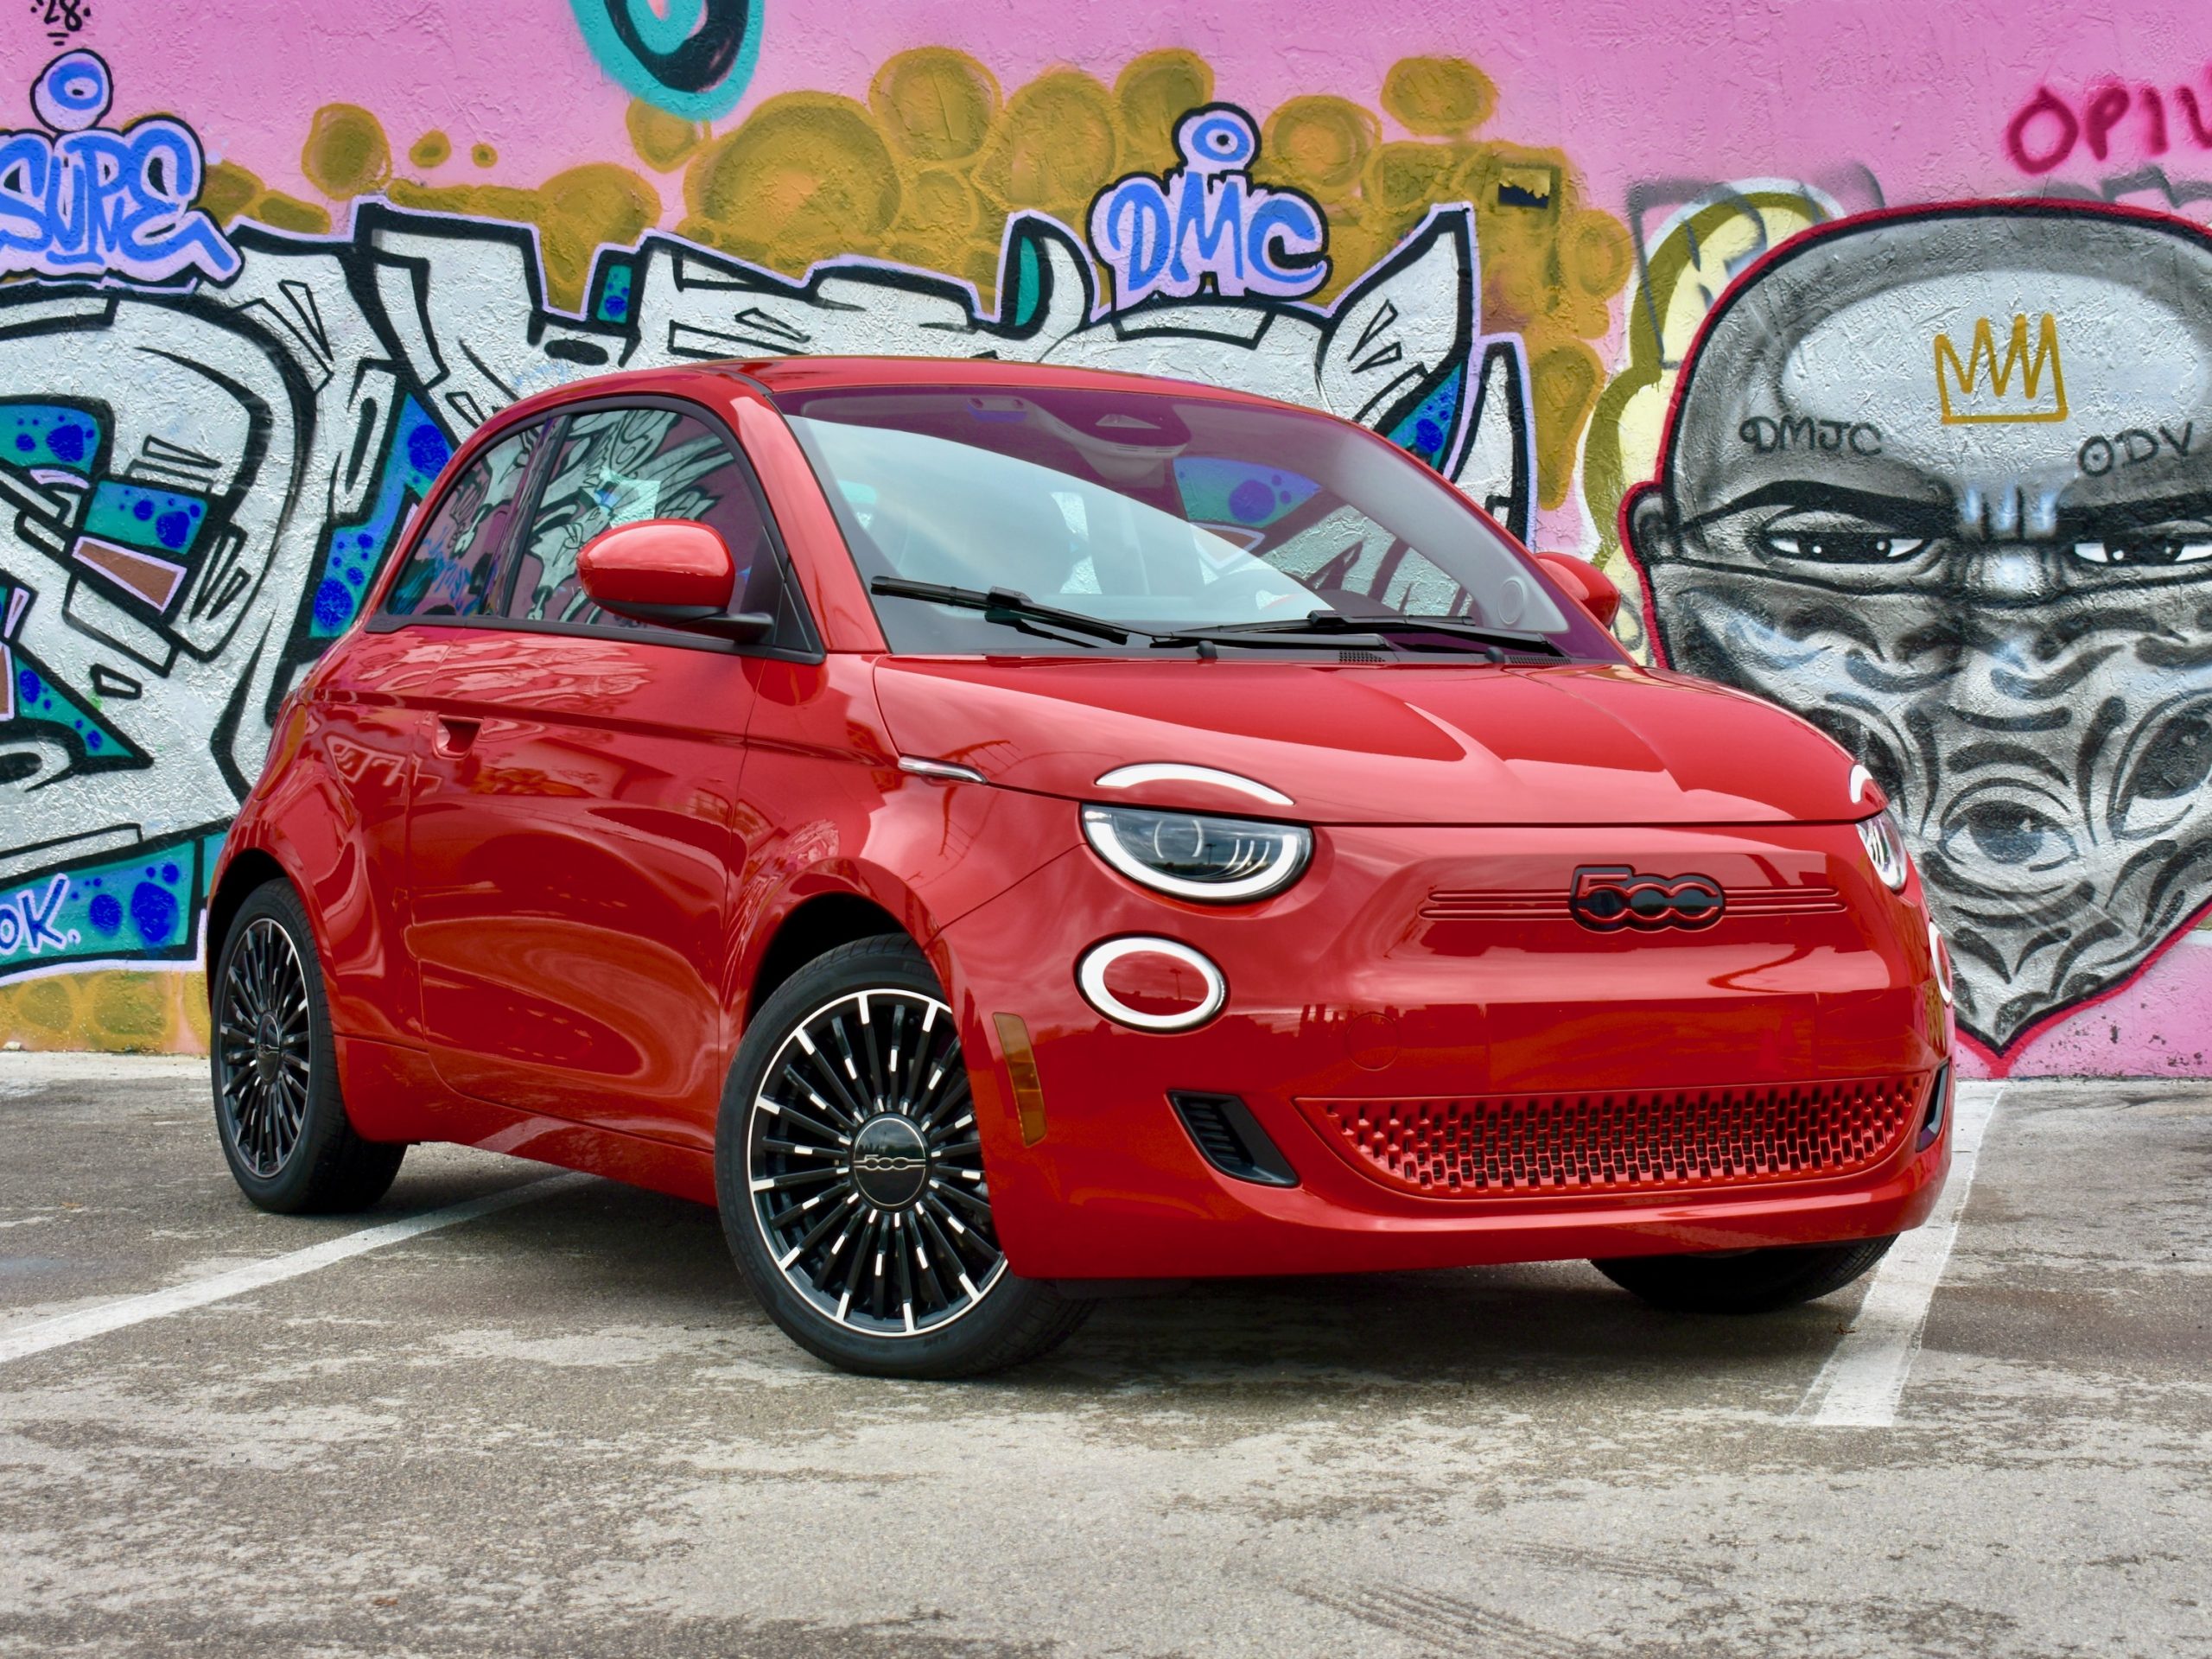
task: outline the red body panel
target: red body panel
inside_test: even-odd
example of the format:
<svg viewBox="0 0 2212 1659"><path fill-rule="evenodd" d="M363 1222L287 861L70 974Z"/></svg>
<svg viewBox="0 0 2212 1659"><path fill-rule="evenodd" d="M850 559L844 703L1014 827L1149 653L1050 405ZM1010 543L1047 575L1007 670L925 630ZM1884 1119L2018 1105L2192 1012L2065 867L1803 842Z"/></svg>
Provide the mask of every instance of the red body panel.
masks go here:
<svg viewBox="0 0 2212 1659"><path fill-rule="evenodd" d="M1948 1166L1948 1124L1843 1175L1722 1181L1675 1192L1428 1198L1390 1185L1326 1138L1313 1102L1419 1103L1579 1090L1687 1090L1936 1074L1952 1044L1916 878L1900 895L1874 879L1851 821L1878 804L1825 736L1753 698L1628 664L893 658L827 501L764 385L1123 383L1122 378L995 365L816 359L607 377L518 404L463 446L454 473L515 424L578 397L633 391L690 399L732 429L758 475L823 651L817 662L637 639L450 626L354 627L307 677L229 841L219 887L248 852L275 859L307 899L324 962L349 1111L365 1135L488 1146L709 1201L720 1090L780 928L814 899L867 899L922 943L962 1025L1000 1231L1014 1272L1069 1279L1339 1271L1801 1243L1891 1234L1925 1217ZM1238 773L1291 798L1259 813L1314 826L1311 867L1277 898L1222 908L1138 887L1090 853L1077 814L1113 768L1162 760ZM1195 1031L1154 1034L1110 1025L1078 990L1076 961L1098 941L1134 933L1194 946L1228 982L1224 1011ZM1713 925L1593 930L1568 905L1589 870L1700 876L1731 894ZM1296 1171L1295 1187L1236 1180L1205 1160L1168 1103L1171 1090L1237 1095ZM998 1040L997 1014L1025 1022L1043 1096L1044 1135L1025 1146ZM1120 803L1253 815L1251 797L1208 781L1167 780L1113 792ZM982 783L932 781L899 770L902 755L973 767Z"/></svg>
<svg viewBox="0 0 2212 1659"><path fill-rule="evenodd" d="M1032 1035L1048 1122L1045 1140L1024 1158L1009 1110L998 1116L993 1198L1011 1261L1032 1275L1138 1277L1194 1273L1319 1272L1796 1242L1895 1231L1925 1217L1948 1152L1910 1138L1896 1160L1850 1180L1711 1191L1657 1203L1616 1197L1427 1200L1395 1193L1357 1173L1321 1141L1294 1103L1301 1097L1410 1099L1564 1090L1656 1090L1932 1071L1948 1052L1948 1032L1919 911L1866 877L1848 825L1687 830L1357 828L1325 833L1313 872L1281 899L1231 915L1159 899L1072 852L945 932L968 1052L993 1041L993 1014L1020 1014ZM1565 915L1571 871L1602 853L1659 869L1692 862L1726 881L1835 885L1850 907L1822 916L1727 919L1709 932L1599 938ZM1220 964L1230 985L1229 1011L1198 1032L1159 1036L1114 1029L1083 1001L1068 971L1048 980L1039 963L1069 963L1098 938L1141 931L1192 944ZM1170 1090L1238 1094L1296 1168L1301 1185L1281 1191L1230 1179L1207 1166L1167 1105ZM1478 883L1560 895L1557 917L1508 923L1423 919L1427 895Z"/></svg>

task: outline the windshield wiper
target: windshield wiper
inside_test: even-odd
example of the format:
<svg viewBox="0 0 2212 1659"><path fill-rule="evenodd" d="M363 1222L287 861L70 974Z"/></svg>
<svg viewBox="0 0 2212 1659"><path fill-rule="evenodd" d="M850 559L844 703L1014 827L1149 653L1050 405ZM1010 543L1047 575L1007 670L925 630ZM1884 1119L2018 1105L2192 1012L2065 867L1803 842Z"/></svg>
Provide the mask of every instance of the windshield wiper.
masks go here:
<svg viewBox="0 0 2212 1659"><path fill-rule="evenodd" d="M873 594L911 599L982 611L987 620L1020 627L1030 623L1045 623L1076 634L1121 645L1128 643L1131 632L1114 624L1080 613L1042 604L1017 591L1006 588L982 590L879 575L868 584Z"/></svg>
<svg viewBox="0 0 2212 1659"><path fill-rule="evenodd" d="M1567 652L1541 633L1484 627L1459 619L1413 617L1396 613L1359 615L1323 610L1276 622L1211 625L1153 631L1037 602L1018 590L999 588L983 590L880 575L869 582L869 591L877 595L912 599L981 611L990 620L1053 639L1038 623L1085 638L1125 645L1135 634L1147 638L1156 646L1230 645L1253 649L1382 647L1390 635L1432 632L1492 650L1508 649L1565 658Z"/></svg>
<svg viewBox="0 0 2212 1659"><path fill-rule="evenodd" d="M1224 643L1248 643L1256 637L1294 635L1395 635L1433 633L1484 646L1562 658L1568 653L1546 635L1532 632L1491 627L1455 618L1413 616L1400 613L1363 614L1319 610L1301 618L1274 622L1230 624L1181 631L1159 638L1166 642L1211 639Z"/></svg>

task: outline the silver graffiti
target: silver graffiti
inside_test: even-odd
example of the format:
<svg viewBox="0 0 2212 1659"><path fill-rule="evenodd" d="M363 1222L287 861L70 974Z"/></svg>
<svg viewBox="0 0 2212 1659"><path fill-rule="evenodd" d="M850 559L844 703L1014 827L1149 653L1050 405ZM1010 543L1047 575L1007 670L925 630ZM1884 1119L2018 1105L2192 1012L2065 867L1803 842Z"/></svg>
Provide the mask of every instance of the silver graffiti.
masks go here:
<svg viewBox="0 0 2212 1659"><path fill-rule="evenodd" d="M1630 501L1629 538L1649 581L1669 661L1774 698L1821 724L1859 756L1897 800L1957 964L1961 1026L2000 1050L2046 1019L2120 985L2212 897L2212 239L2193 227L2056 205L1994 205L1839 224L1800 238L1717 304L1677 397L1659 479Z"/></svg>
<svg viewBox="0 0 2212 1659"><path fill-rule="evenodd" d="M192 959L200 887L213 843L261 767L276 704L308 663L349 622L429 479L467 432L528 391L600 371L734 357L851 353L988 356L1174 374L1333 410L1404 442L1524 534L1535 507L1527 373L1518 340L1478 334L1472 213L1442 209L1326 309L1280 301L1211 296L1114 313L1104 307L1082 244L1062 226L1027 216L1007 225L998 306L987 311L964 283L859 261L832 261L797 282L660 233L601 254L581 317L548 309L528 228L360 203L344 243L239 227L236 276L187 294L13 284L0 295L0 909L34 898L39 951L0 952L0 976L97 962Z"/></svg>

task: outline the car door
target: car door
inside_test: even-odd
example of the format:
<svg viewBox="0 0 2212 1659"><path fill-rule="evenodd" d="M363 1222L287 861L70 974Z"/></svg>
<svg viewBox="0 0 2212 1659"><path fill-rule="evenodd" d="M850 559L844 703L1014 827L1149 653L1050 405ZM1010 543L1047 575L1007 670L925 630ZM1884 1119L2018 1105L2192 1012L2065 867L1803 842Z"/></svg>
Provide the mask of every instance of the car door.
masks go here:
<svg viewBox="0 0 2212 1659"><path fill-rule="evenodd" d="M726 643L642 626L598 611L577 582L576 552L601 529L646 518L691 518L721 532L741 569L739 603L773 602L782 585L780 557L755 480L718 417L696 406L635 399L576 405L551 439L529 515L481 616L454 631L410 818L413 951L420 964L423 1024L438 1072L450 1085L477 1098L709 1149L728 1049L724 962L734 868L742 851L736 803L751 698L740 651Z"/></svg>
<svg viewBox="0 0 2212 1659"><path fill-rule="evenodd" d="M440 666L451 638L443 625L488 589L508 542L542 430L535 426L505 437L481 453L437 494L385 597L360 632L329 658L313 679L307 710L311 740L320 745L345 806L339 821L361 857L332 892L317 894L328 943L334 1020L347 1033L394 1041L410 1041L417 1030L420 996L412 959L404 947L408 908L406 827L417 762L427 749Z"/></svg>

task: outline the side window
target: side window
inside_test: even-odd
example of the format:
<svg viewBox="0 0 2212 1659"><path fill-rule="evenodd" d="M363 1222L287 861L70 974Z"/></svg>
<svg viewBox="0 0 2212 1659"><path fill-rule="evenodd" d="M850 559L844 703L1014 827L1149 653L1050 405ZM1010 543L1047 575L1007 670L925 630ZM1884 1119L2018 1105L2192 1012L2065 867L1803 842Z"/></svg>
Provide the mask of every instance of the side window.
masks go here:
<svg viewBox="0 0 2212 1659"><path fill-rule="evenodd" d="M779 609L781 576L747 468L709 423L664 407L598 409L570 416L522 541L505 613L512 618L632 629L648 626L601 611L584 593L576 570L577 553L592 537L615 525L654 518L683 518L703 523L721 533L737 570L734 594L740 608Z"/></svg>
<svg viewBox="0 0 2212 1659"><path fill-rule="evenodd" d="M534 457L546 429L541 422L501 442L480 455L446 493L388 594L384 611L397 615L468 617L497 608L493 582L513 533Z"/></svg>

